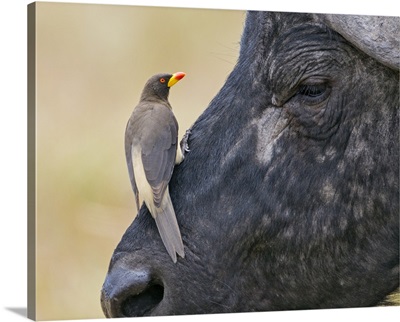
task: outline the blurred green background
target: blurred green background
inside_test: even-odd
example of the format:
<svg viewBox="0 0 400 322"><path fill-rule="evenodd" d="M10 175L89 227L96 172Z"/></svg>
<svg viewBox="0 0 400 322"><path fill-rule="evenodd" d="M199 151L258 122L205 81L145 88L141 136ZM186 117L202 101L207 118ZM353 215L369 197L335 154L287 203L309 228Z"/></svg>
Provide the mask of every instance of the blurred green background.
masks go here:
<svg viewBox="0 0 400 322"><path fill-rule="evenodd" d="M135 205L125 162L123 139L126 123L135 105L146 80L155 73L183 71L188 75L171 90L170 101L180 125L180 137L204 110L223 84L236 62L245 13L240 11L143 7L131 6L51 3L40 2L36 4L37 102L37 315L38 320L104 318L100 305L100 290L105 277L112 252L135 215Z"/></svg>

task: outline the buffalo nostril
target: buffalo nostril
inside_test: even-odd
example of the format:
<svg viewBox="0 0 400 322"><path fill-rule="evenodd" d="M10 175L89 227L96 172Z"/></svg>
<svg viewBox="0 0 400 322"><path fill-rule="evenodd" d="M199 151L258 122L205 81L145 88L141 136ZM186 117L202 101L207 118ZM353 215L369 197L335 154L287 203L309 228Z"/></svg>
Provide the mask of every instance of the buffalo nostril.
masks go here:
<svg viewBox="0 0 400 322"><path fill-rule="evenodd" d="M103 286L101 297L101 302L103 311L106 317L128 317L150 315L156 306L162 301L164 294L164 287L146 270L132 270L114 266L107 276Z"/></svg>
<svg viewBox="0 0 400 322"><path fill-rule="evenodd" d="M159 284L154 284L148 286L145 290L138 294L129 296L122 304L121 309L123 315L128 317L149 315L158 304L162 301L164 294L164 287Z"/></svg>

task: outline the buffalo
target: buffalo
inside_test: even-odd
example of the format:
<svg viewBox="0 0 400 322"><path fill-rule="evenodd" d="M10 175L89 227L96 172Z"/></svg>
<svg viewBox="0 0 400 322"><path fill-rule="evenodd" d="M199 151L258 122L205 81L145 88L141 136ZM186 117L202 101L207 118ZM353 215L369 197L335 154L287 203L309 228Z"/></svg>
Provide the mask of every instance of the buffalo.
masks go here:
<svg viewBox="0 0 400 322"><path fill-rule="evenodd" d="M153 219L144 205L113 253L101 295L101 304L106 317L119 317L261 311L374 306L383 303L389 294L396 293L399 283L399 49L400 19L395 17L385 17L263 12L247 12L238 61L222 88L193 126L188 139L189 151L181 164L175 167L169 187L184 245L185 257L173 263L163 245Z"/></svg>

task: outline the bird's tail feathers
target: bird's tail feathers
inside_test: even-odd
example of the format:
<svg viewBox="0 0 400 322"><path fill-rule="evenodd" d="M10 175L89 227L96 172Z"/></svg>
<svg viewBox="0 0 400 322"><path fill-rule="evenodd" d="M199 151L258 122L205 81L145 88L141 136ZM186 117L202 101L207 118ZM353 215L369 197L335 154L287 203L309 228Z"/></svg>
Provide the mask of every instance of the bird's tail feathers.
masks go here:
<svg viewBox="0 0 400 322"><path fill-rule="evenodd" d="M156 223L159 233L168 253L171 257L175 264L177 260L176 253L184 259L184 249L182 240L174 209L170 197L168 189L165 192L164 198L162 202L161 207L152 207L151 211Z"/></svg>

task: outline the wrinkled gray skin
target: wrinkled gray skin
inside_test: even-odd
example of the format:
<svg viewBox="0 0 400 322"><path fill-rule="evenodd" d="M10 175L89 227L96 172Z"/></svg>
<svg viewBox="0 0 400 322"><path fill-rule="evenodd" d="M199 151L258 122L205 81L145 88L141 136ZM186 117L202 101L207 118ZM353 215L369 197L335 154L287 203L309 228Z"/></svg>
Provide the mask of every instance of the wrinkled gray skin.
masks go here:
<svg viewBox="0 0 400 322"><path fill-rule="evenodd" d="M399 81L398 63L371 51L373 41L364 41L370 36L362 26L353 38L346 32L342 36L335 31L335 16L281 13L249 12L243 34L239 60L222 89L193 127L189 140L190 151L182 164L176 167L169 187L185 247L185 257L174 264L166 253L153 220L144 206L122 238L113 255L102 292L102 308L107 317L277 310L369 306L376 305L399 286L399 121L398 117ZM384 50L398 55L397 36L386 42ZM395 31L399 24L399 19L392 19ZM388 23L385 18L379 18L382 24Z"/></svg>

